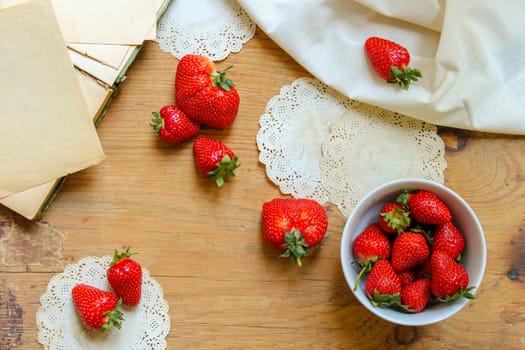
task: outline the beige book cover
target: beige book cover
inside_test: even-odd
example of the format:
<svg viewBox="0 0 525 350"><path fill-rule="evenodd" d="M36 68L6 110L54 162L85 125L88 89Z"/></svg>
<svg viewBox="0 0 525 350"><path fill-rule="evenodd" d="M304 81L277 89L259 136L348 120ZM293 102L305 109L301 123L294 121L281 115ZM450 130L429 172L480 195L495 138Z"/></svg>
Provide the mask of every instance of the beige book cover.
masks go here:
<svg viewBox="0 0 525 350"><path fill-rule="evenodd" d="M152 26L155 22L157 5L156 0L60 0L52 0L60 27L66 43L100 43L111 44L140 45L147 36Z"/></svg>
<svg viewBox="0 0 525 350"><path fill-rule="evenodd" d="M69 48L69 53L76 61L76 74L89 114L95 125L99 124L105 114L114 95L119 85L124 79L125 73L138 53L143 42L139 45L127 45L100 43L80 44L65 42ZM67 177L63 176L42 184L10 195L0 199L1 204L30 219L38 219L43 216ZM171 0L155 0L156 10L155 18L144 40L155 39L156 27L156 22L166 9ZM13 4L24 2L24 0L0 0L0 9ZM116 71L108 75L103 75L111 71L106 68L111 68ZM71 54L73 50L77 55ZM126 8L120 10L125 12Z"/></svg>
<svg viewBox="0 0 525 350"><path fill-rule="evenodd" d="M13 4L0 8L0 72L2 79L0 86L0 115L2 122L0 129L1 146L0 151L0 198L39 185L99 163L104 157L103 151L81 90L80 85L56 20L53 8L48 0L32 0Z"/></svg>

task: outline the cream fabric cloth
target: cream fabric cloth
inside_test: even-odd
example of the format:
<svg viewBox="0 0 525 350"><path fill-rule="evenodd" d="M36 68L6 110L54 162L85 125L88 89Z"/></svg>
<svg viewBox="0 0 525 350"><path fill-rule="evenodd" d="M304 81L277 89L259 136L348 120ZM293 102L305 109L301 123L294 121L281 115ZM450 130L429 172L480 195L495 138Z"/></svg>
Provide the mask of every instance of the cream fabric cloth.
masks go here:
<svg viewBox="0 0 525 350"><path fill-rule="evenodd" d="M493 132L525 135L525 67L521 64L525 57L525 23L521 16L525 11L525 0L463 0L459 1L431 0L238 0L258 26L314 76L348 97L375 105L438 125ZM364 42L368 36L379 36L398 42L410 50L411 56L411 67L420 69L424 76L406 91L393 84L387 84L373 72L363 51Z"/></svg>

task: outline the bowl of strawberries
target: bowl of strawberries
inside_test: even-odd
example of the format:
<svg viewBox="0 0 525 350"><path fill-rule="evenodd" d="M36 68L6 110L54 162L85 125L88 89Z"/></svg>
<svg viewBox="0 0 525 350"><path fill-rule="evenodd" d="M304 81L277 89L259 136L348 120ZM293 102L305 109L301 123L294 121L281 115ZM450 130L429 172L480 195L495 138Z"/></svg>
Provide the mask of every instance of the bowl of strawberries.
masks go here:
<svg viewBox="0 0 525 350"><path fill-rule="evenodd" d="M399 325L420 326L439 322L455 314L474 298L484 275L486 263L486 245L483 229L475 213L465 200L446 186L425 179L409 178L390 181L375 188L361 199L346 221L341 241L341 262L345 280L358 300L372 313L383 319Z"/></svg>

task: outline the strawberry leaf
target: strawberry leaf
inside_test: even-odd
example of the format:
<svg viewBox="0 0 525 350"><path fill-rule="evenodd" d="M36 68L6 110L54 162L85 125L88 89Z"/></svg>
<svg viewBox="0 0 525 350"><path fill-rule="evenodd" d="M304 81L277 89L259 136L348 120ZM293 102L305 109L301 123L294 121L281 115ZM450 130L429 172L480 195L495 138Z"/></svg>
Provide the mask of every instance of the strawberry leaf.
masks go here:
<svg viewBox="0 0 525 350"><path fill-rule="evenodd" d="M304 240L304 235L298 229L294 229L291 231L285 233L285 242L282 247L287 250L279 257L285 257L290 259L290 263L293 264L295 260L300 268L302 264L301 258L307 255L308 251L308 244Z"/></svg>
<svg viewBox="0 0 525 350"><path fill-rule="evenodd" d="M470 292L477 287L472 286L470 287L466 288L461 288L459 291L452 295L441 298L434 297L432 300L433 303L448 303L456 300L462 297L464 297L468 299L474 299L474 295Z"/></svg>
<svg viewBox="0 0 525 350"><path fill-rule="evenodd" d="M411 220L408 211L397 208L399 207L395 207L392 211L381 213L380 214L389 227L396 230L398 234L403 233L404 229L410 226Z"/></svg>
<svg viewBox="0 0 525 350"><path fill-rule="evenodd" d="M401 305L400 297L400 293L388 294L381 294L376 290L378 289L374 289L374 295L367 294L367 295L371 302L373 306L378 307L398 306Z"/></svg>
<svg viewBox="0 0 525 350"><path fill-rule="evenodd" d="M238 168L241 165L238 163L238 159L235 155L232 160L229 155L225 155L219 163L217 163L216 168L208 173L208 179L212 179L215 180L217 186L220 187L224 185L224 179L229 176L231 177L235 176L234 170Z"/></svg>
<svg viewBox="0 0 525 350"><path fill-rule="evenodd" d="M110 262L110 266L114 265L115 264L119 261L128 258L129 258L133 255L138 253L134 252L130 252L130 247L128 246L124 252L120 253L115 249L114 255L111 264Z"/></svg>
<svg viewBox="0 0 525 350"><path fill-rule="evenodd" d="M226 91L230 91L230 87L236 85L230 79L226 77L227 70L228 71L234 66L230 66L228 67L222 71L217 71L212 73L211 76L212 81L214 86L217 87L221 87L222 89Z"/></svg>
<svg viewBox="0 0 525 350"><path fill-rule="evenodd" d="M154 130L155 134L157 134L158 135L160 131L164 126L164 119L161 118L160 113L156 112L152 112L153 118L150 123L150 125Z"/></svg>
<svg viewBox="0 0 525 350"><path fill-rule="evenodd" d="M414 69L407 67L400 68L395 66L391 66L391 70L388 75L391 80L387 80L392 83L396 83L400 86L405 90L408 90L409 86L412 81L416 81L423 76L418 69Z"/></svg>
<svg viewBox="0 0 525 350"><path fill-rule="evenodd" d="M116 306L114 310L105 312L101 315L108 316L108 318L106 322L102 327L102 331L104 331L114 327L118 329L121 329L121 321L124 321L123 314L119 309L121 308L122 304L122 300L120 297L119 299Z"/></svg>

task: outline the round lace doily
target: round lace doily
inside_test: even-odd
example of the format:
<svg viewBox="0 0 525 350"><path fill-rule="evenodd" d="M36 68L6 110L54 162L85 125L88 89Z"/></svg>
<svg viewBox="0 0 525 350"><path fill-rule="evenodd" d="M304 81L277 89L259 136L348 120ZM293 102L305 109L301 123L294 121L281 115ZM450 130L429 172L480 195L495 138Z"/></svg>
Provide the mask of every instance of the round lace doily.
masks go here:
<svg viewBox="0 0 525 350"><path fill-rule="evenodd" d="M114 329L101 333L87 330L81 323L72 302L71 291L74 286L79 283L86 283L105 290L111 290L106 277L106 272L112 260L111 256L99 257L87 257L74 264L67 266L64 272L53 277L48 285L46 292L40 298L41 305L36 315L36 323L38 330L38 341L47 349L53 350L60 349L81 349L85 350L144 349L166 349L166 337L170 330L169 305L163 298L163 292L161 286L150 275L149 271L143 268L142 296L139 305L133 308L123 306L124 321L120 330Z"/></svg>
<svg viewBox="0 0 525 350"><path fill-rule="evenodd" d="M440 183L444 182L443 172L446 168L444 142L437 133L436 126L403 115L366 104L362 104L347 111L340 120L332 124L329 135L322 143L322 157L320 163L323 184L329 193L329 200L336 205L344 215L348 216L361 198L376 186L394 179L411 177L428 179Z"/></svg>
<svg viewBox="0 0 525 350"><path fill-rule="evenodd" d="M273 97L267 104L265 113L260 118L260 127L256 138L259 151L259 161L265 165L268 178L280 188L281 192L297 198L312 198L323 204L329 201L337 206L343 215L348 216L359 200L372 188L389 180L402 177L418 177L444 183L443 171L446 167L444 143L437 133L436 126L392 112L356 101L345 97L318 80L309 78L301 78L282 88L279 95Z"/></svg>
<svg viewBox="0 0 525 350"><path fill-rule="evenodd" d="M267 176L276 184L284 194L290 194L295 197L312 198L323 204L328 200L329 194L322 184L319 162L321 158L321 143L328 134L330 125L339 119L344 112L356 102L343 97L338 93L317 80L308 78L301 78L282 88L279 95L273 97L268 103L264 115L259 119L260 128L257 134L256 140L259 150L259 160L266 165Z"/></svg>
<svg viewBox="0 0 525 350"><path fill-rule="evenodd" d="M240 51L243 44L249 41L254 35L256 28L255 24L235 0L177 0L171 2L157 25L157 41L162 51L169 52L179 60L186 54L200 54L208 57L214 61L219 61L225 58L231 53Z"/></svg>

